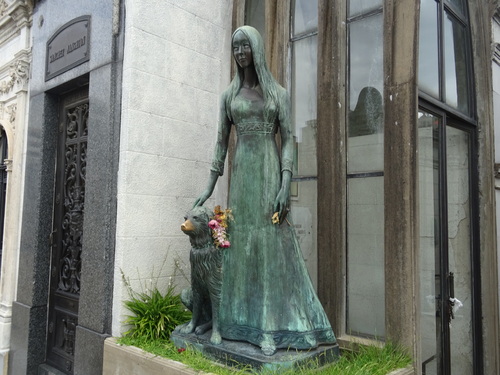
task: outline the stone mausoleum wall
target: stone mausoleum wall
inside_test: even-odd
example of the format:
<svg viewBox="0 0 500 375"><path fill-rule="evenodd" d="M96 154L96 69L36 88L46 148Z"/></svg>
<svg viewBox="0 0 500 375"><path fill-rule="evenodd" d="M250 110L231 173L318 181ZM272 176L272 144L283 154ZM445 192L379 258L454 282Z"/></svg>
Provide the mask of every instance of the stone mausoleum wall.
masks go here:
<svg viewBox="0 0 500 375"><path fill-rule="evenodd" d="M215 142L220 94L230 82L231 50L230 46L232 2L228 0L216 1L149 1L126 1L125 38L119 172L118 181L118 200L112 335L119 335L124 329L122 323L127 312L122 304L129 296L122 276L128 279L134 290L141 291L155 283L163 292L170 281L175 282L180 289L189 282L176 268L177 263L185 273L189 266L189 240L180 230L184 215L204 188L207 182ZM205 204L209 207L219 204L225 206L227 185L224 177L219 182L212 198Z"/></svg>
<svg viewBox="0 0 500 375"><path fill-rule="evenodd" d="M7 138L7 158L0 161L5 167L7 178L4 207L3 238L0 247L1 262L0 277L0 374L6 373L11 334L12 306L16 291L17 269L19 253L20 229L19 225L22 208L22 196L24 189L25 136L28 111L27 102L31 56L30 33L32 9L28 4L18 0L0 2L0 127Z"/></svg>

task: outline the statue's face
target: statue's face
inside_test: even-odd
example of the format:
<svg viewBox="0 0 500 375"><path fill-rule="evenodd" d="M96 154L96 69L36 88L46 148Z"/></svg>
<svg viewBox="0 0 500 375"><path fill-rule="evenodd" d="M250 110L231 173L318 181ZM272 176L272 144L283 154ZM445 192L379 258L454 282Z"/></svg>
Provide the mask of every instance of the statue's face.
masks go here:
<svg viewBox="0 0 500 375"><path fill-rule="evenodd" d="M239 31L234 35L232 43L233 51L233 55L236 61L241 68L246 68L253 65L253 60L251 47L248 39L243 32Z"/></svg>

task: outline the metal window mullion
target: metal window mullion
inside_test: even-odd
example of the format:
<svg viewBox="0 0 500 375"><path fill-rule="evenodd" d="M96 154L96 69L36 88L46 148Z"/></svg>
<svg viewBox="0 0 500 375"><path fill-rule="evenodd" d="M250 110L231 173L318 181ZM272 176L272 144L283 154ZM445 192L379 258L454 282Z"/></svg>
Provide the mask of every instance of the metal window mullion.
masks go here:
<svg viewBox="0 0 500 375"><path fill-rule="evenodd" d="M439 188L438 196L439 202L439 221L440 265L441 280L440 284L441 302L441 308L442 352L443 354L441 359L442 371L442 375L450 375L451 364L450 360L451 356L451 342L450 337L448 309L449 292L448 277L449 271L448 216L447 171L447 159L446 130L447 122L446 114L441 111L441 125L438 131L438 147L439 167L438 165L439 180L438 184Z"/></svg>
<svg viewBox="0 0 500 375"><path fill-rule="evenodd" d="M383 6L368 12L362 13L352 17L351 18L347 17L347 23L355 22L363 19L368 18L375 15L382 14L383 12Z"/></svg>
<svg viewBox="0 0 500 375"><path fill-rule="evenodd" d="M472 293L472 319L473 363L475 374L483 374L483 359L482 320L481 287L480 272L481 272L480 255L479 220L472 220L470 231L471 239L470 243L471 249L471 271ZM478 180L477 174L478 172L477 149L476 132L472 130L469 133L469 150L470 154L469 161L469 195L471 202L469 211L472 219L479 217L479 189L476 183L472 182Z"/></svg>
<svg viewBox="0 0 500 375"><path fill-rule="evenodd" d="M439 89L439 98L442 103L446 103L446 79L445 75L446 69L445 63L444 40L444 7L443 2L440 2L438 6L438 14L437 18L438 26L437 28L438 32L438 59Z"/></svg>
<svg viewBox="0 0 500 375"><path fill-rule="evenodd" d="M318 31L316 28L316 30L305 33L299 34L290 38L290 42L294 42L308 38L314 36L318 35Z"/></svg>
<svg viewBox="0 0 500 375"><path fill-rule="evenodd" d="M456 8L456 6L449 2L443 2L443 6L447 12L451 14L464 25L467 25L467 20L466 13L463 13Z"/></svg>

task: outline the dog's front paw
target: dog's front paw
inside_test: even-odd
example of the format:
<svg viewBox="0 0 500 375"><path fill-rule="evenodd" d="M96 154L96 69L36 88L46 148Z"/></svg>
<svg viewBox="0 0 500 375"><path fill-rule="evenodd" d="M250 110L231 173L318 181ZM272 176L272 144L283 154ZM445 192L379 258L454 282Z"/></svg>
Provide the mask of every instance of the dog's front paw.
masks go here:
<svg viewBox="0 0 500 375"><path fill-rule="evenodd" d="M208 330L212 328L212 321L210 321L206 323L196 327L195 332L196 335L201 335L208 331Z"/></svg>
<svg viewBox="0 0 500 375"><path fill-rule="evenodd" d="M220 333L217 331L212 331L212 333L211 337L210 342L215 345L220 345L222 343L222 339Z"/></svg>
<svg viewBox="0 0 500 375"><path fill-rule="evenodd" d="M179 329L179 332L183 334L188 334L193 332L195 328L195 325L193 321L191 321L186 325L184 326Z"/></svg>

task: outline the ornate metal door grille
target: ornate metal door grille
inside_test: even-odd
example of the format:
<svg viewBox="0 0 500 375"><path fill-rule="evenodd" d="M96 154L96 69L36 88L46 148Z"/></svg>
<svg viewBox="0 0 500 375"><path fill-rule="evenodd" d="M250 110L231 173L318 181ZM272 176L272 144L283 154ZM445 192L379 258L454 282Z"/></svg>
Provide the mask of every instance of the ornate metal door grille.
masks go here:
<svg viewBox="0 0 500 375"><path fill-rule="evenodd" d="M57 161L53 229L51 237L52 245L51 283L49 303L48 345L47 358L47 363L69 374L73 374L73 366L75 343L75 332L78 321L78 311L80 288L81 260L84 211L88 124L89 107L87 89L70 95L62 100Z"/></svg>

